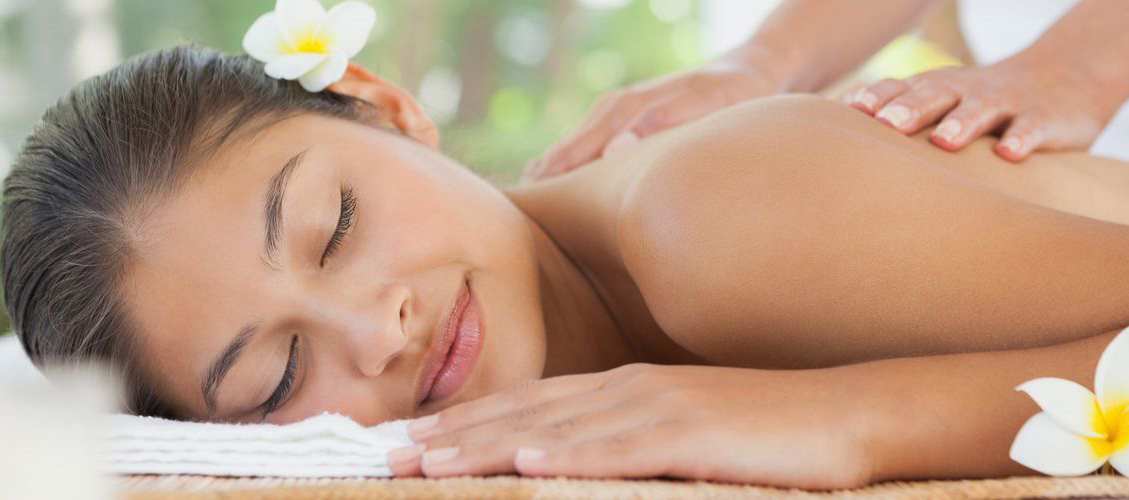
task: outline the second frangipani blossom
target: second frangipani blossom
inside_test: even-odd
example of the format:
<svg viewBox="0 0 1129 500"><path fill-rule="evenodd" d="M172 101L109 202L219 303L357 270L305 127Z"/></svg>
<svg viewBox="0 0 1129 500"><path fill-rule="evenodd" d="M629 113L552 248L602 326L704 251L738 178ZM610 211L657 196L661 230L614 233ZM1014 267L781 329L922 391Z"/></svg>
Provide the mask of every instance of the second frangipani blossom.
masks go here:
<svg viewBox="0 0 1129 500"><path fill-rule="evenodd" d="M311 92L318 92L342 78L347 68L348 61L362 49L375 22L376 14L372 7L356 1L345 1L326 11L317 0L277 0L275 10L260 16L250 27L243 40L243 47L249 55L265 63L265 72L272 78L291 80L297 79L303 88Z"/></svg>
<svg viewBox="0 0 1129 500"><path fill-rule="evenodd" d="M1010 452L1011 459L1040 472L1052 475L1080 475L1092 472L1108 462L1120 473L1129 474L1129 371L1129 327L1118 334L1104 350L1097 365L1094 383L1095 393L1072 381L1051 377L1037 378L1019 385L1016 389L1028 393L1043 411L1031 417L1018 432Z"/></svg>

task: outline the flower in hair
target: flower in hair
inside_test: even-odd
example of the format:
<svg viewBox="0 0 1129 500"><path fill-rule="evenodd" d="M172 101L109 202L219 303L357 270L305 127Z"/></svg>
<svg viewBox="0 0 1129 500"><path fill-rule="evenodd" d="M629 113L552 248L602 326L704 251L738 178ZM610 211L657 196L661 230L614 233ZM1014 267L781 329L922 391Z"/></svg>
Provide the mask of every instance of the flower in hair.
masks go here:
<svg viewBox="0 0 1129 500"><path fill-rule="evenodd" d="M1052 377L1035 378L1017 386L1016 390L1026 392L1043 411L1031 417L1018 431L1010 451L1010 457L1020 464L1048 475L1081 475L1091 473L1107 463L1123 475L1129 472L1129 370L1129 327L1118 334L1106 347L1097 364L1094 383L1094 393L1076 382Z"/></svg>
<svg viewBox="0 0 1129 500"><path fill-rule="evenodd" d="M243 48L249 55L265 63L265 73L272 78L291 80L297 79L305 90L317 93L342 78L346 71L349 60L363 48L376 19L374 8L357 1L344 1L326 11L318 0L277 0L274 10L259 17L249 28L243 39Z"/></svg>

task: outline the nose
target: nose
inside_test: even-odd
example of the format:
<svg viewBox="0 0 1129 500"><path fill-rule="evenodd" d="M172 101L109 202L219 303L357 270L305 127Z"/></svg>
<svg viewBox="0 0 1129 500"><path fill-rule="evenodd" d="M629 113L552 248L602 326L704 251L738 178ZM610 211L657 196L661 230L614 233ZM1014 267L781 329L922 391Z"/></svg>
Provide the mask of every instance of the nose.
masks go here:
<svg viewBox="0 0 1129 500"><path fill-rule="evenodd" d="M404 348L408 343L409 337L406 325L409 319L411 300L411 292L407 287L400 285L389 285L378 290L374 301L371 293L365 296L368 300L356 300L342 323L342 335L345 352L360 373L367 377L374 377L381 374L385 368Z"/></svg>

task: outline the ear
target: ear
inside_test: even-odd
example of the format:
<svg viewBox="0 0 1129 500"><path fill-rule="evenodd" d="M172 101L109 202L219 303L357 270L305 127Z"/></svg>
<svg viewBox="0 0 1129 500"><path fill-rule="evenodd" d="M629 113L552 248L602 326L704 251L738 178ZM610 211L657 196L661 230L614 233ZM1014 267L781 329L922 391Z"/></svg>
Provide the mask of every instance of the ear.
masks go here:
<svg viewBox="0 0 1129 500"><path fill-rule="evenodd" d="M437 129L433 122L423 113L415 99L408 93L392 84L381 79L368 70L358 65L350 63L343 78L329 86L328 90L364 100L376 106L381 112L381 120L391 124L407 135L434 148L438 148L439 138Z"/></svg>

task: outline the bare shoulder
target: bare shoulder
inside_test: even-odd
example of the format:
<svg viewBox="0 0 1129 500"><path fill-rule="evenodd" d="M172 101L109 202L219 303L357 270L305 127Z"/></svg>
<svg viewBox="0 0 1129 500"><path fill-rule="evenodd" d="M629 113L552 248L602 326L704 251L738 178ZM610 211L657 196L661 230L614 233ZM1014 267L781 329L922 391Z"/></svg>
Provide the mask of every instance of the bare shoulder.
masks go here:
<svg viewBox="0 0 1129 500"><path fill-rule="evenodd" d="M817 217L818 199L808 203L799 198L818 195L819 189L797 189L801 184L827 182L835 178L825 170L835 167L834 156L858 149L857 142L867 140L867 132L857 132L873 124L857 111L816 96L783 96L757 100L722 111L693 124L653 137L646 167L640 170L624 195L616 236L620 255L660 328L683 347L720 363L751 364L749 356L726 359L725 352L736 340L732 325L757 321L758 310L747 304L769 305L779 299L760 277L784 257L781 252L797 251L796 232L779 230L780 225L802 224L806 218Z"/></svg>

